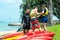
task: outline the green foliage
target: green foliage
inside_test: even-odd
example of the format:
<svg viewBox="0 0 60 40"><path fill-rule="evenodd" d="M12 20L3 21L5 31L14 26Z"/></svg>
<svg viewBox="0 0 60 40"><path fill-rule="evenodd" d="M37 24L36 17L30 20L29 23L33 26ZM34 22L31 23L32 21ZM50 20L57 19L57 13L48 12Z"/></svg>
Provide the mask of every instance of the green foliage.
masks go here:
<svg viewBox="0 0 60 40"><path fill-rule="evenodd" d="M20 8L22 8L23 9L23 14L25 12L25 10L27 7L31 9L33 8L33 5L36 5L40 7L41 5L42 4L45 3L48 6L49 4L48 4L48 0L22 0L24 2L21 4ZM54 12L53 12L54 15L60 19L60 16L59 15L60 15L60 11L59 11L60 10L60 1L59 0L58 1L57 0L52 0L53 1L53 10ZM54 10L54 7L56 10ZM39 8L40 10L41 8ZM48 4L48 5L47 4ZM41 11L41 10L40 11Z"/></svg>
<svg viewBox="0 0 60 40"><path fill-rule="evenodd" d="M23 9L23 13L24 13L26 8L28 8L32 9L34 5L36 5L40 7L42 3L46 3L46 0L22 0L23 2L21 9L22 7Z"/></svg>
<svg viewBox="0 0 60 40"><path fill-rule="evenodd" d="M53 1L53 13L56 17L60 19L60 10L59 12L60 8L60 1L58 0L59 1L55 0L51 0Z"/></svg>

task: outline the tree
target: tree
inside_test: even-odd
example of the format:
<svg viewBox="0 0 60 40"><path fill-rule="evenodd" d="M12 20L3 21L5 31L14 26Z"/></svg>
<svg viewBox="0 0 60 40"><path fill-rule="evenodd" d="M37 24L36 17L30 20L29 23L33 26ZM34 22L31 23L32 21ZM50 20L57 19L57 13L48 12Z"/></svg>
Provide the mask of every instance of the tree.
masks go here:
<svg viewBox="0 0 60 40"><path fill-rule="evenodd" d="M42 3L45 3L49 10L50 11L49 15L49 19L48 22L49 20L48 24L51 25L52 25L53 21L52 20L52 16L53 14L58 17L59 18L60 18L59 14L60 16L60 10L59 12L60 8L59 10L60 6L60 0L56 1L58 0L22 0L23 2L21 6L22 10L23 8L23 13L24 13L26 8L29 7L31 10L33 7L33 5L41 6ZM53 5L52 6L52 4L53 4ZM55 9L56 9L57 10L55 10ZM56 11L56 14L55 12ZM58 15L59 16L57 16L57 15Z"/></svg>
<svg viewBox="0 0 60 40"><path fill-rule="evenodd" d="M22 0L23 2L22 7L23 9L23 13L24 11L28 6L31 10L33 6L33 5L42 6L40 5L46 1L44 0Z"/></svg>
<svg viewBox="0 0 60 40"><path fill-rule="evenodd" d="M54 12L53 13L56 17L60 19L60 0L56 1L58 0L53 0L53 8L54 6L53 10Z"/></svg>
<svg viewBox="0 0 60 40"><path fill-rule="evenodd" d="M53 25L52 17L53 13L53 5L52 0L47 0L48 3L49 13L48 19L49 17L48 22L49 25Z"/></svg>

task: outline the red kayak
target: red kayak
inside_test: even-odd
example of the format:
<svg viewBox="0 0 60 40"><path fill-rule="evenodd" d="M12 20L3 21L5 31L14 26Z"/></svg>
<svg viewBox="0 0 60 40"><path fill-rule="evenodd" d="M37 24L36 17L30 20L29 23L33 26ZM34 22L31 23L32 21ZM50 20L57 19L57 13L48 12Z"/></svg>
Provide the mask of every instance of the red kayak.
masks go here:
<svg viewBox="0 0 60 40"><path fill-rule="evenodd" d="M52 31L51 33L45 33L35 34L38 36L46 36L53 37L55 35Z"/></svg>
<svg viewBox="0 0 60 40"><path fill-rule="evenodd" d="M52 40L54 38L50 37L42 36L40 37L33 37L36 39L41 39Z"/></svg>
<svg viewBox="0 0 60 40"><path fill-rule="evenodd" d="M30 36L35 34L32 32L30 32L26 34L26 35Z"/></svg>
<svg viewBox="0 0 60 40"><path fill-rule="evenodd" d="M29 38L28 37L26 38L14 39L17 40L52 40L54 38L50 37L42 36L41 37L37 37Z"/></svg>
<svg viewBox="0 0 60 40"><path fill-rule="evenodd" d="M29 39L29 40L37 40L37 39L41 39L42 40L44 39L44 40L52 40L53 39L52 36L51 36L52 34L51 33L49 34L49 33L40 33L39 35L38 34L30 33L27 34L27 37L24 38L19 38L14 40L23 40L26 39L27 40ZM27 38L29 38L27 39ZM51 35L50 34L51 34Z"/></svg>
<svg viewBox="0 0 60 40"><path fill-rule="evenodd" d="M36 32L30 32L23 36L19 38L15 39L16 40L52 40L54 38L52 38L55 34L52 32L39 31L34 31ZM24 33L22 32L17 32L15 33L3 36L2 38L10 38L21 35Z"/></svg>
<svg viewBox="0 0 60 40"><path fill-rule="evenodd" d="M48 36L52 37L56 34L54 32L50 32L40 31L35 31L35 33L34 31L35 35L40 36Z"/></svg>
<svg viewBox="0 0 60 40"><path fill-rule="evenodd" d="M45 33L45 31L35 31L34 33L36 34Z"/></svg>
<svg viewBox="0 0 60 40"><path fill-rule="evenodd" d="M6 35L1 38L5 38L3 39L8 38L9 38L21 35L23 33L21 32L17 32L15 33Z"/></svg>

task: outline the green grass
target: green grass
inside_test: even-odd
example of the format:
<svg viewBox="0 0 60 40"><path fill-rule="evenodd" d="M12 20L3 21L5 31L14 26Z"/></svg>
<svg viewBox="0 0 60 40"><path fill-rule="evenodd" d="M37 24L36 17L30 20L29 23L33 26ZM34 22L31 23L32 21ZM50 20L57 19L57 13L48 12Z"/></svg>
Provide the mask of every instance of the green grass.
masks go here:
<svg viewBox="0 0 60 40"><path fill-rule="evenodd" d="M60 25L53 25L55 26L47 27L49 31L55 32L55 35L53 40L60 40Z"/></svg>

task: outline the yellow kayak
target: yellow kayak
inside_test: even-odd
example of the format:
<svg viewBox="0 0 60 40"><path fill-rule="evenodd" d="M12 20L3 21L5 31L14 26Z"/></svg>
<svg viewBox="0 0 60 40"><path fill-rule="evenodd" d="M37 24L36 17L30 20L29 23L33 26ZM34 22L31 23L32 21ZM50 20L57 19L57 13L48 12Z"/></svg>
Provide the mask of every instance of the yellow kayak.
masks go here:
<svg viewBox="0 0 60 40"><path fill-rule="evenodd" d="M18 38L22 38L20 37L24 36L24 34L21 34L21 35L10 38L3 39L6 40L13 40Z"/></svg>

